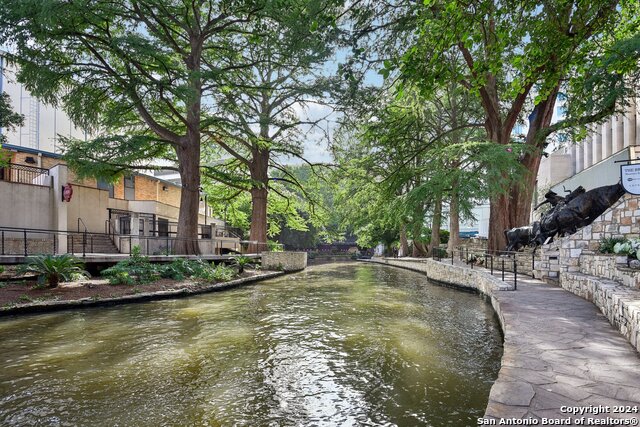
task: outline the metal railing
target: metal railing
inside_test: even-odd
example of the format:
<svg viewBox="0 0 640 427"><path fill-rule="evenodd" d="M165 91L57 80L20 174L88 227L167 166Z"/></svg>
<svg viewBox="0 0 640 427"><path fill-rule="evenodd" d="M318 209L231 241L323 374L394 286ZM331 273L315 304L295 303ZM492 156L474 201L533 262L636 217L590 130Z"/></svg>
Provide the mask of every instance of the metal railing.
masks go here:
<svg viewBox="0 0 640 427"><path fill-rule="evenodd" d="M200 253L204 255L214 255L259 253L280 248L273 248L271 243L259 242L225 238L199 239L181 239L171 236L146 236L88 232L86 228L79 231L62 231L58 230L10 227L0 227L0 255L28 256L38 254L50 254L69 253L85 256L94 252L94 245L98 248L107 241L112 242L120 254L131 254L135 246L140 247L142 253L146 255L173 255L179 252L177 246L184 242L192 242L198 245ZM66 251L65 246L62 242L66 242Z"/></svg>
<svg viewBox="0 0 640 427"><path fill-rule="evenodd" d="M42 168L11 163L10 163L0 168L0 180L11 182L29 184L41 186L50 186L49 175L49 170Z"/></svg>
<svg viewBox="0 0 640 427"><path fill-rule="evenodd" d="M433 248L429 256L437 261L444 262L449 262L453 265L456 259L465 263L472 269L477 268L483 268L488 269L491 275L499 274L502 281L505 282L505 273L512 273L514 290L517 290L518 280L518 274L523 275L519 270L518 263L529 262L526 258L531 258L531 271L535 270L535 252L528 253L524 252L476 250L460 247L452 251L453 253L441 248Z"/></svg>

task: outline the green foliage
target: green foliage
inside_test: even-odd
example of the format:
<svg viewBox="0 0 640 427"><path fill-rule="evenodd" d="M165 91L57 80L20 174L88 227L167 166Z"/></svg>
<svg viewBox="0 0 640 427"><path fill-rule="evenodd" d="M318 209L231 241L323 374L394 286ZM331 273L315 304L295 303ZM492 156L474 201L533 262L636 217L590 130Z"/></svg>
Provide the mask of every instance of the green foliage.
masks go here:
<svg viewBox="0 0 640 427"><path fill-rule="evenodd" d="M17 270L18 274L34 273L39 275L38 281L42 283L47 283L49 287L56 287L58 283L80 279L84 277L88 277L88 273L83 269L84 265L82 261L75 257L69 254L61 255L40 255L27 258L26 264L21 265Z"/></svg>
<svg viewBox="0 0 640 427"><path fill-rule="evenodd" d="M5 269L5 268L4 266L0 266L0 275L4 273Z"/></svg>
<svg viewBox="0 0 640 427"><path fill-rule="evenodd" d="M130 257L117 263L116 265L102 271L101 275L107 277L110 283L114 285L129 285L147 283L157 280L160 276L156 267L150 262L148 257L141 255L141 251L139 246L134 246Z"/></svg>
<svg viewBox="0 0 640 427"><path fill-rule="evenodd" d="M178 258L167 264L153 264L149 262L148 258L140 255L140 251L138 247L134 247L131 258L120 262L116 265L103 271L102 275L108 278L111 284L118 285L137 285L152 282L161 278L168 278L179 281L187 279L195 279L200 281L211 282L224 281L232 279L236 273L235 269L222 265L214 266L202 260L193 260Z"/></svg>
<svg viewBox="0 0 640 427"><path fill-rule="evenodd" d="M614 250L615 245L619 243L623 243L627 240L622 237L611 237L607 238L600 239L599 248L599 252L605 254L610 254L615 253Z"/></svg>
<svg viewBox="0 0 640 427"><path fill-rule="evenodd" d="M237 268L239 274L243 274L245 267L247 267L255 263L255 260L251 258L246 256L238 255L239 256L234 256L232 259L232 266Z"/></svg>
<svg viewBox="0 0 640 427"><path fill-rule="evenodd" d="M617 254L627 255L629 257L634 257L640 260L640 239L626 239L622 242L619 242L614 245L613 252Z"/></svg>
<svg viewBox="0 0 640 427"><path fill-rule="evenodd" d="M12 131L24 124L24 116L20 114L13 112L11 108L11 104L9 95L3 92L4 93L0 93L0 128L4 128L4 131L0 135L0 144L5 143L6 139L5 131L7 130ZM0 166L7 160L0 156L0 157Z"/></svg>
<svg viewBox="0 0 640 427"><path fill-rule="evenodd" d="M178 258L173 260L171 263L159 266L158 269L162 278L170 278L176 280L184 280L185 278L198 277L205 277L209 274L207 270L211 269L211 265L201 260L191 260Z"/></svg>

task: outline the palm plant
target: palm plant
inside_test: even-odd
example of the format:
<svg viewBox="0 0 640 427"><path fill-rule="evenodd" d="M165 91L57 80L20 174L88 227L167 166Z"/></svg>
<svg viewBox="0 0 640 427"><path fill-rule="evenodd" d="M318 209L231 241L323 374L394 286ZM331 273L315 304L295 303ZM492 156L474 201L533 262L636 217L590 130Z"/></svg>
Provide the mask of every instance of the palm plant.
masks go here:
<svg viewBox="0 0 640 427"><path fill-rule="evenodd" d="M21 265L18 270L19 274L32 273L38 274L38 281L42 283L46 282L52 288L57 287L60 282L70 281L82 277L88 277L88 273L84 270L82 261L75 257L69 254L61 255L39 255L28 258L26 264Z"/></svg>
<svg viewBox="0 0 640 427"><path fill-rule="evenodd" d="M238 269L238 274L242 274L244 271L245 267L254 263L254 261L252 258L245 256L239 255L232 258L232 266L237 267Z"/></svg>

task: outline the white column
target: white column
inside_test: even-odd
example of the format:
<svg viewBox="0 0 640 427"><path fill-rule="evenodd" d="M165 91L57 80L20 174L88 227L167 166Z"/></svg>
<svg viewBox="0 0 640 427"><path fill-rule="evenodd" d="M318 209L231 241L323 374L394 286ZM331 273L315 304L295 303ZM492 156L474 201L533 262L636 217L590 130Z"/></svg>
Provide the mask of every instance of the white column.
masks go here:
<svg viewBox="0 0 640 427"><path fill-rule="evenodd" d="M612 136L613 146L613 152L616 153L623 149L624 145L623 141L624 137L623 126L623 118L621 114L617 114L613 120Z"/></svg>
<svg viewBox="0 0 640 427"><path fill-rule="evenodd" d="M612 149L612 131L613 117L610 117L609 120L602 125L602 158L605 159L613 154Z"/></svg>
<svg viewBox="0 0 640 427"><path fill-rule="evenodd" d="M50 174L52 179L53 193L53 198L51 208L51 213L53 220L53 228L62 232L66 232L68 228L68 202L64 202L62 198L63 194L62 186L67 184L68 180L68 169L66 165L59 164L50 169ZM68 249L67 242L67 234L55 234L57 248L56 253L61 254L67 253Z"/></svg>
<svg viewBox="0 0 640 427"><path fill-rule="evenodd" d="M593 164L593 147L592 149L593 143L593 133L589 132L583 143L583 149L584 153L583 158L584 165L583 168L586 169Z"/></svg>
<svg viewBox="0 0 640 427"><path fill-rule="evenodd" d="M602 160L602 126L597 124L591 125L592 139L592 164L596 164Z"/></svg>
<svg viewBox="0 0 640 427"><path fill-rule="evenodd" d="M584 166L584 152L583 147L584 141L582 141L582 142L575 145L575 153L576 151L575 160L575 170L576 174L583 170Z"/></svg>
<svg viewBox="0 0 640 427"><path fill-rule="evenodd" d="M624 148L635 144L635 105L631 103L626 109L624 118L623 123L623 130Z"/></svg>

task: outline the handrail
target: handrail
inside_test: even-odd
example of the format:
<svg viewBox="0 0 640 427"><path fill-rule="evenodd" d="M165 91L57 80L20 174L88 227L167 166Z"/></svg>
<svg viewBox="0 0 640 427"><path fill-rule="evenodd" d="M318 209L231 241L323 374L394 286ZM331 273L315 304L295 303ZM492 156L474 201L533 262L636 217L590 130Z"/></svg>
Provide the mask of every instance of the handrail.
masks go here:
<svg viewBox="0 0 640 427"><path fill-rule="evenodd" d="M82 219L83 218L78 217L77 224L77 228L79 233L80 231L80 224L81 222L84 227L84 232L85 234L88 230L88 229L86 225Z"/></svg>
<svg viewBox="0 0 640 427"><path fill-rule="evenodd" d="M5 164L4 168L20 170L39 173L40 174L45 175L49 175L49 169L33 166L31 166L19 164L9 162L9 163Z"/></svg>

